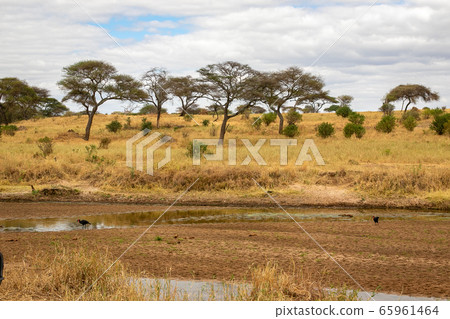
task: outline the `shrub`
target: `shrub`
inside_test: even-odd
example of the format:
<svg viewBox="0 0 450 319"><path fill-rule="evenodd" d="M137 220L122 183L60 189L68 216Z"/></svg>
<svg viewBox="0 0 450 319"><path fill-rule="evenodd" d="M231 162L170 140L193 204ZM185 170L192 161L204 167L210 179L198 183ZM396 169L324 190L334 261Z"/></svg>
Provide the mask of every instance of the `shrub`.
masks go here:
<svg viewBox="0 0 450 319"><path fill-rule="evenodd" d="M37 144L39 149L41 150L43 157L47 157L49 155L53 152L53 145L52 140L48 137L46 135L46 137L39 139Z"/></svg>
<svg viewBox="0 0 450 319"><path fill-rule="evenodd" d="M450 121L447 121L444 125L444 133L445 133L449 135L450 135Z"/></svg>
<svg viewBox="0 0 450 319"><path fill-rule="evenodd" d="M293 137L299 134L299 129L297 125L294 124L290 124L284 128L282 132L284 136Z"/></svg>
<svg viewBox="0 0 450 319"><path fill-rule="evenodd" d="M412 131L413 131L416 126L417 126L417 122L414 116L410 115L408 117L404 119L402 123L407 130Z"/></svg>
<svg viewBox="0 0 450 319"><path fill-rule="evenodd" d="M262 120L260 117L254 117L252 120L252 126L257 130L259 130L261 128Z"/></svg>
<svg viewBox="0 0 450 319"><path fill-rule="evenodd" d="M362 138L364 135L366 131L364 127L361 125L360 124L348 123L344 128L343 132L345 137L350 139L353 134L358 138Z"/></svg>
<svg viewBox="0 0 450 319"><path fill-rule="evenodd" d="M332 105L329 107L324 109L325 112L336 112L339 108L341 106L337 105Z"/></svg>
<svg viewBox="0 0 450 319"><path fill-rule="evenodd" d="M352 123L348 123L344 128L343 132L345 137L348 138L350 138L354 133L354 126L353 128L354 124Z"/></svg>
<svg viewBox="0 0 450 319"><path fill-rule="evenodd" d="M265 113L261 118L262 122L267 126L268 126L276 120L277 116L275 113Z"/></svg>
<svg viewBox="0 0 450 319"><path fill-rule="evenodd" d="M423 115L425 119L427 119L431 117L435 117L441 115L445 113L443 109L439 108L430 109L428 108L424 108Z"/></svg>
<svg viewBox="0 0 450 319"><path fill-rule="evenodd" d="M408 111L403 113L402 118L402 120L406 120L407 118L411 116L412 117L417 121L421 120L420 119L421 111L416 108L412 108L412 109Z"/></svg>
<svg viewBox="0 0 450 319"><path fill-rule="evenodd" d="M323 138L326 138L331 136L334 135L335 131L335 130L332 124L327 122L323 122L316 128L317 132L317 135Z"/></svg>
<svg viewBox="0 0 450 319"><path fill-rule="evenodd" d="M348 117L349 121L354 124L358 124L361 125L363 124L365 120L365 116L361 114L356 112L352 112Z"/></svg>
<svg viewBox="0 0 450 319"><path fill-rule="evenodd" d="M380 132L389 133L393 131L395 127L396 123L395 122L395 117L391 115L386 115L382 117L382 118L377 124L375 128L376 130Z"/></svg>
<svg viewBox="0 0 450 319"><path fill-rule="evenodd" d="M361 138L365 135L366 131L364 127L363 126L358 124L354 124L354 133L356 137L360 139Z"/></svg>
<svg viewBox="0 0 450 319"><path fill-rule="evenodd" d="M336 115L340 116L344 118L346 118L352 113L352 109L348 106L341 106L343 107L339 107L336 111Z"/></svg>
<svg viewBox="0 0 450 319"><path fill-rule="evenodd" d="M147 118L142 118L141 129L142 130L147 129L152 130L152 123L147 121Z"/></svg>
<svg viewBox="0 0 450 319"><path fill-rule="evenodd" d="M206 127L209 126L210 121L206 119L202 121L202 125Z"/></svg>
<svg viewBox="0 0 450 319"><path fill-rule="evenodd" d="M379 109L385 115L392 115L393 112L395 108L396 107L392 104L388 103L384 103Z"/></svg>
<svg viewBox="0 0 450 319"><path fill-rule="evenodd" d="M183 117L186 122L189 122L193 120L193 116L188 114L185 114L184 117Z"/></svg>
<svg viewBox="0 0 450 319"><path fill-rule="evenodd" d="M14 136L16 131L18 130L18 127L15 125L6 125L2 127L1 126L1 131L5 134L10 136Z"/></svg>
<svg viewBox="0 0 450 319"><path fill-rule="evenodd" d="M104 138L102 138L99 145L99 149L108 149L110 142L111 144L111 139L106 137Z"/></svg>
<svg viewBox="0 0 450 319"><path fill-rule="evenodd" d="M434 121L431 123L430 128L432 130L436 132L436 134L441 135L443 135L446 130L448 127L450 120L450 113L445 114L436 116L435 115Z"/></svg>
<svg viewBox="0 0 450 319"><path fill-rule="evenodd" d="M115 120L113 120L113 121L106 125L107 130L110 132L116 133L122 129L122 125L119 121Z"/></svg>
<svg viewBox="0 0 450 319"><path fill-rule="evenodd" d="M302 120L302 114L301 114L294 109L290 109L287 114L286 116L286 120L288 124L288 125L295 124L300 121Z"/></svg>

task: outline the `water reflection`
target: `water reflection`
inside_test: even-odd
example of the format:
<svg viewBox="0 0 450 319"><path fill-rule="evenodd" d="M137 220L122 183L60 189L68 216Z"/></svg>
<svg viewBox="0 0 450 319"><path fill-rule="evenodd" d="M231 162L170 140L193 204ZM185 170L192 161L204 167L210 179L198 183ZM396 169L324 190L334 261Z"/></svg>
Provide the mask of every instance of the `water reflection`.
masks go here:
<svg viewBox="0 0 450 319"><path fill-rule="evenodd" d="M141 226L147 226L154 222L163 212L159 211L150 211L148 212L137 212L106 214L86 216L75 218L66 217L62 218L28 219L0 220L0 232L40 232L77 230L82 228L77 219L86 219L92 223L87 229L127 228ZM274 208L214 208L210 209L174 210L164 214L158 222L162 224L190 224L244 222L275 222L290 221L291 219L288 215ZM300 221L323 220L338 220L350 222L355 221L364 221L371 222L371 215L380 216L382 222L386 220L404 220L408 219L423 220L450 220L450 212L419 212L399 210L352 210L330 209L289 209L288 211L295 220Z"/></svg>

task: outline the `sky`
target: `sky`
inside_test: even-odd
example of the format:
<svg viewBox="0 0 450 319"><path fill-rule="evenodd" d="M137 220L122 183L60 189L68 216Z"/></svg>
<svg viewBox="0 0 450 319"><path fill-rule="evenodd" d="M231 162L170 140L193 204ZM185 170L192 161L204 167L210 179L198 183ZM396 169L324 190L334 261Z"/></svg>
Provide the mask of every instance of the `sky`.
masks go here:
<svg viewBox="0 0 450 319"><path fill-rule="evenodd" d="M154 67L163 67L173 75L197 75L196 70L207 65L231 60L247 64L260 71L275 71L295 65L322 77L332 96L347 94L354 96L353 109L360 111L375 111L380 107L383 96L391 89L400 84L416 83L424 85L441 94L441 101L418 105L432 107L449 106L450 90L450 0L406 0L402 1L346 0L327 1L263 0L192 1L172 0L161 1L147 0L45 0L1 0L0 23L0 77L17 77L31 84L49 89L54 98L61 99L65 94L56 86L62 75L62 68L79 61L92 59L108 61L121 72L139 78L146 71ZM119 102L109 102L100 108L102 113L123 110ZM171 112L178 108L176 102L169 102L166 106ZM81 110L77 104L66 103L74 111Z"/></svg>

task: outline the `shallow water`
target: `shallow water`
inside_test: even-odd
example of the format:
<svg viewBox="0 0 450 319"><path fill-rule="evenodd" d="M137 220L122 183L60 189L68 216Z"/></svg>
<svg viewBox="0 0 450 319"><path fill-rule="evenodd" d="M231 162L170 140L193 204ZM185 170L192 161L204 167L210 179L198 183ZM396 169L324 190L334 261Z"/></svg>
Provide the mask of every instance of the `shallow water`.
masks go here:
<svg viewBox="0 0 450 319"><path fill-rule="evenodd" d="M251 284L241 284L227 283L215 281L180 280L168 279L160 279L140 278L140 282L143 286L144 291L153 291L157 285L162 288L157 299L164 300L164 290L166 293L170 291L171 296L175 296L175 300L184 300L199 301L215 300L217 301L230 300L232 296L237 296L240 291L251 291ZM418 297L412 296L381 293L370 293L373 300L378 301L435 301L440 299L425 297ZM358 292L359 299L363 301L370 299L366 292ZM351 294L352 290L347 292Z"/></svg>
<svg viewBox="0 0 450 319"><path fill-rule="evenodd" d="M275 208L219 208L178 210L174 208L162 216L158 223L165 224L190 224L213 223L246 222L277 222L290 221L291 217ZM373 215L380 216L380 223L386 220L432 220L436 221L445 220L450 220L450 212L437 212L394 210L378 210L370 209L366 210L332 209L288 209L289 214L297 221L330 220L337 220L350 222L357 221L372 222L371 218ZM45 218L0 220L0 232L44 232L77 230L83 228L77 222L77 218L65 217L63 218ZM164 211L150 211L148 212L138 212L116 213L86 216L80 216L79 219L86 219L92 223L87 229L126 228L151 225Z"/></svg>

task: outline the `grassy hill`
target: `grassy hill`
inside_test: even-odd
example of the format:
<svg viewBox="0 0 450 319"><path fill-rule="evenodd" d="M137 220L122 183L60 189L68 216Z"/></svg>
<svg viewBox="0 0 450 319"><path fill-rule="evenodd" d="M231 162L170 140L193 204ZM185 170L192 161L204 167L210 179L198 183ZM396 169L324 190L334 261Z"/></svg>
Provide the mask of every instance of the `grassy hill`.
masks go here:
<svg viewBox="0 0 450 319"><path fill-rule="evenodd" d="M366 133L362 139L345 138L342 131L348 121L332 113L322 114L303 114L297 146L289 146L288 165L280 165L280 148L269 144L269 138L286 138L279 135L277 121L266 127L263 123L259 131L251 126L253 115L248 119L240 116L231 120L224 146L224 161L202 161L200 166L194 166L187 150L191 141L198 138L218 138L221 121L213 122L210 115L198 115L194 118L200 125L193 121L186 121L177 115L163 115L160 128L153 130L172 137L171 145L172 161L151 175L126 167L125 141L139 132L143 116L130 116L132 129L123 129L117 133L108 132L105 126L115 119L125 125L128 116L99 114L95 117L89 141L84 141L82 137L88 116L76 116L39 119L14 123L20 128L13 137L3 134L0 140L0 190L3 198L43 199L42 195L31 193L31 183L38 189L57 185L75 188L81 191L79 198L95 200L139 201L169 201L174 198L198 178L188 199L191 203L264 204L268 198L257 185L254 180L268 190L285 205L316 205L417 207L450 208L450 137L435 135L429 128L432 119L422 120L412 133L399 124L391 134L377 132L374 127L383 115L379 112L364 112ZM301 167L294 164L305 139L313 139L327 165L319 166L314 162L305 162ZM247 165L240 165L249 154L241 139L248 139L254 144L260 139L268 139L259 151L268 165L258 166L254 159ZM315 128L322 122L331 122L337 131L333 137L324 139L317 136ZM53 140L53 153L46 157L42 156L37 144L38 140L46 136ZM237 139L237 165L228 165L228 139ZM107 149L97 149L104 138L112 140ZM156 151L156 162L164 157L164 148ZM149 121L156 123L155 116L147 115ZM211 120L208 126L201 125L204 119ZM214 154L214 147L209 146L208 151ZM86 147L92 150L90 155Z"/></svg>

